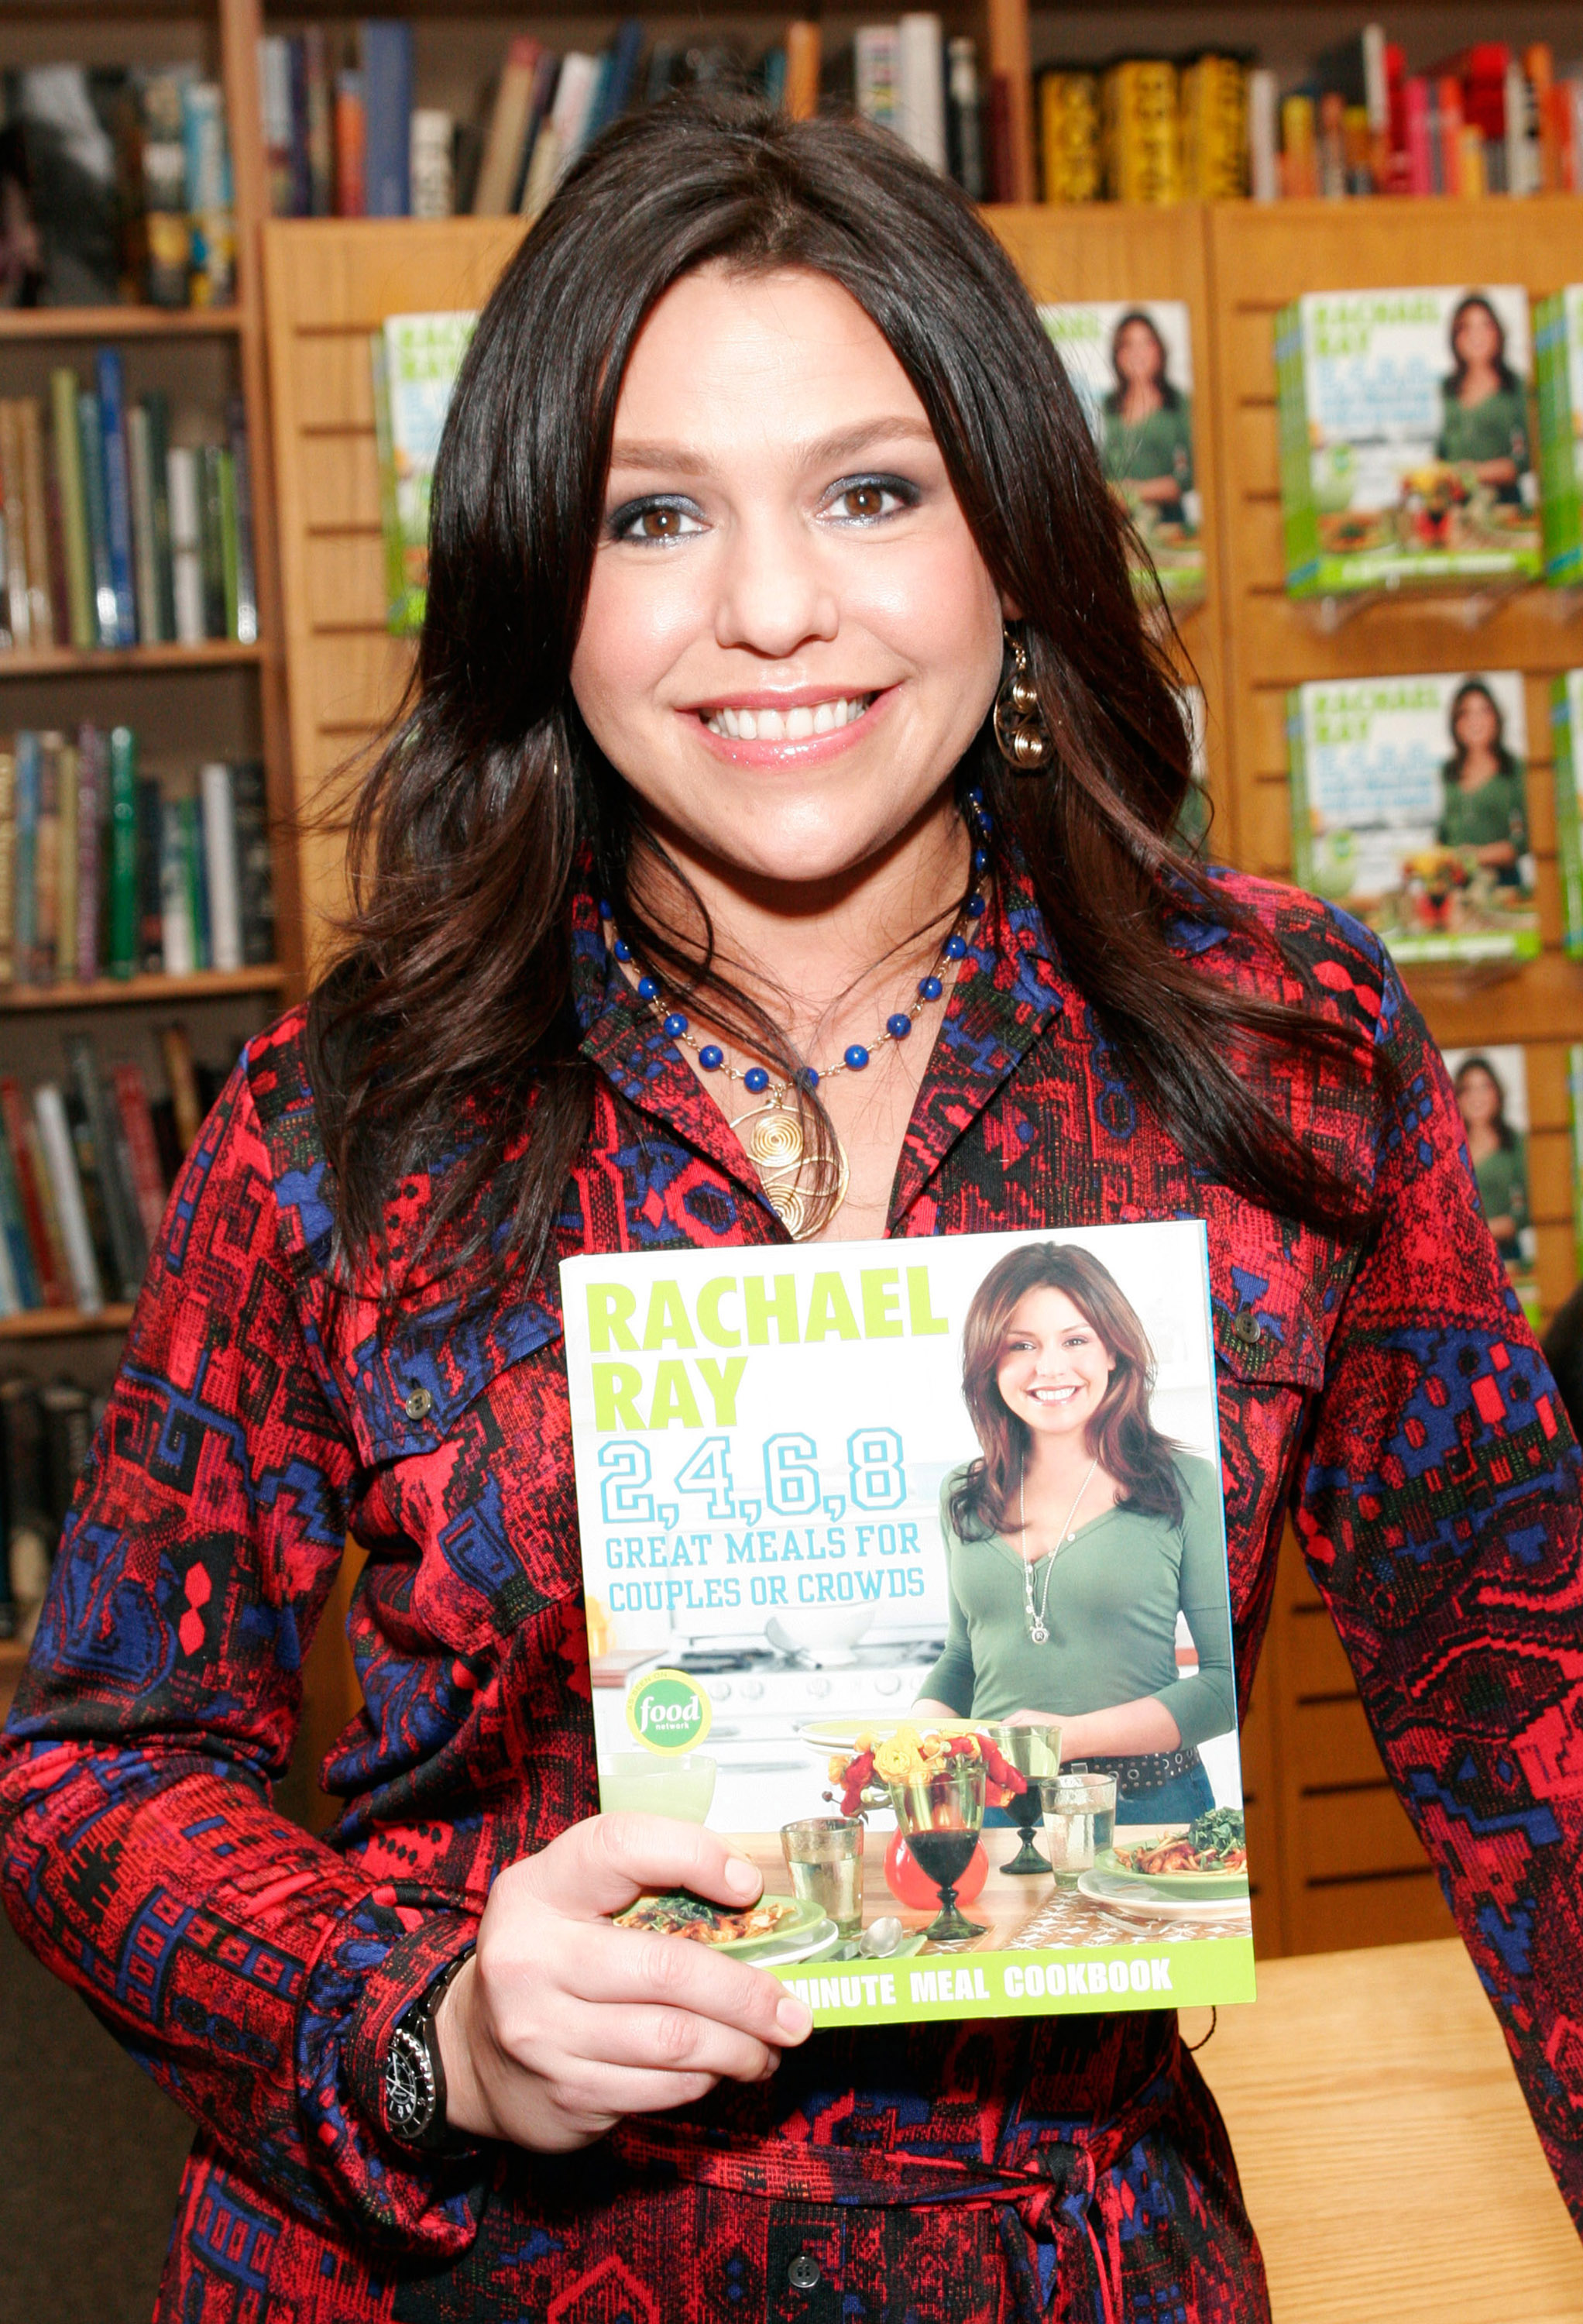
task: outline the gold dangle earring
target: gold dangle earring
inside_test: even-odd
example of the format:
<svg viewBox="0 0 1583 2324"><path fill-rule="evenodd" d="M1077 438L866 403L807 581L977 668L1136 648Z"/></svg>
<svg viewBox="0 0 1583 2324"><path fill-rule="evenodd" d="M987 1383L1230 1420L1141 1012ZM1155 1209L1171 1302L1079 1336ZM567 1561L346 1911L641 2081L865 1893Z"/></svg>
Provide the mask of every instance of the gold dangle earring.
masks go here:
<svg viewBox="0 0 1583 2324"><path fill-rule="evenodd" d="M1054 744L1031 675L1026 650L1022 639L1008 627L1005 636L1008 662L994 707L995 739L1003 759L1017 772L1036 773L1048 765L1054 754Z"/></svg>

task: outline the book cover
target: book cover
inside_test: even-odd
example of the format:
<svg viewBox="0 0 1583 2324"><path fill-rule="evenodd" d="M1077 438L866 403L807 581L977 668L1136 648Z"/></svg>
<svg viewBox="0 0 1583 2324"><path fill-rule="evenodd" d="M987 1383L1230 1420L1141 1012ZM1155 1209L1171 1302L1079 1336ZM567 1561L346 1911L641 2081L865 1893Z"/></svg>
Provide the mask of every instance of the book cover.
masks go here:
<svg viewBox="0 0 1583 2324"><path fill-rule="evenodd" d="M118 1111L111 1100L92 1041L80 1034L67 1042L67 1054L75 1097L91 1146L112 1263L106 1280L119 1282L119 1296L129 1302L136 1299L149 1255L138 1209L130 1157L125 1149Z"/></svg>
<svg viewBox="0 0 1583 2324"><path fill-rule="evenodd" d="M15 1269L17 1246L13 1238L13 1218L20 1224L20 1213L16 1204L5 1155L4 1141L0 1139L0 1316L8 1317L20 1314L27 1305Z"/></svg>
<svg viewBox="0 0 1583 2324"><path fill-rule="evenodd" d="M200 805L198 798L188 794L177 801L180 822L182 859L187 888L189 919L191 931L195 967L201 972L214 967L208 877Z"/></svg>
<svg viewBox="0 0 1583 2324"><path fill-rule="evenodd" d="M1537 578L1542 565L1530 410L1530 339L1527 294L1520 287L1494 285L1328 292L1306 295L1276 323L1282 438L1290 453L1282 473L1289 593L1301 596L1460 581L1487 583Z"/></svg>
<svg viewBox="0 0 1583 2324"><path fill-rule="evenodd" d="M110 732L107 756L109 813L108 912L106 971L111 977L127 979L137 973L141 964L140 821L136 734L129 727L118 726Z"/></svg>
<svg viewBox="0 0 1583 2324"><path fill-rule="evenodd" d="M189 304L206 307L229 304L235 297L235 237L231 164L223 92L218 83L189 78L182 82L182 121L190 240L188 291Z"/></svg>
<svg viewBox="0 0 1583 2324"><path fill-rule="evenodd" d="M61 733L48 729L38 734L37 812L34 833L34 872L33 936L31 958L31 982L40 986L54 983L58 970L60 835L60 798Z"/></svg>
<svg viewBox="0 0 1583 2324"><path fill-rule="evenodd" d="M78 396L78 427L89 559L95 635L92 643L112 650L120 643L119 610L110 549L108 506L104 459L104 445L98 396L85 392Z"/></svg>
<svg viewBox="0 0 1583 2324"><path fill-rule="evenodd" d="M106 736L102 729L86 722L78 728L77 741L77 840L75 921L75 976L84 982L95 981L101 973L103 877L102 868L108 806Z"/></svg>
<svg viewBox="0 0 1583 2324"><path fill-rule="evenodd" d="M134 585L130 486L125 429L124 368L118 350L106 347L96 355L96 371L106 497L106 528L115 604L115 643L132 647L138 641Z"/></svg>
<svg viewBox="0 0 1583 2324"><path fill-rule="evenodd" d="M15 734L14 831L13 908L14 981L29 986L35 982L37 835L40 796L40 752L38 733L23 729Z"/></svg>
<svg viewBox="0 0 1583 2324"><path fill-rule="evenodd" d="M198 967L186 828L180 800L168 799L159 802L160 853L159 860L162 969L167 975L191 975Z"/></svg>
<svg viewBox="0 0 1583 2324"><path fill-rule="evenodd" d="M151 441L147 408L141 403L133 406L126 414L127 460L133 558L133 575L137 635L146 645L166 641L161 622L156 550Z"/></svg>
<svg viewBox="0 0 1583 2324"><path fill-rule="evenodd" d="M125 1296L110 1229L104 1160L77 1076L69 1073L60 1092L77 1168L77 1178L103 1296L115 1299Z"/></svg>
<svg viewBox="0 0 1583 2324"><path fill-rule="evenodd" d="M150 304L170 309L186 307L191 238L188 210L182 111L182 81L189 76L180 70L148 72L141 87L141 168L145 253L144 291Z"/></svg>
<svg viewBox="0 0 1583 2324"><path fill-rule="evenodd" d="M365 216L365 152L366 130L362 73L345 69L336 76L332 121L335 163L335 214L342 218Z"/></svg>
<svg viewBox="0 0 1583 2324"><path fill-rule="evenodd" d="M240 868L231 770L225 762L206 762L199 770L202 852L208 906L210 966L219 971L235 971L243 966Z"/></svg>
<svg viewBox="0 0 1583 2324"><path fill-rule="evenodd" d="M1146 587L1151 563L1168 604L1183 611L1203 601L1206 568L1193 446L1193 374L1190 311L1182 300L1048 304L1039 309L1098 446L1108 480L1127 511L1147 561L1135 564L1135 578Z"/></svg>
<svg viewBox="0 0 1583 2324"><path fill-rule="evenodd" d="M413 633L422 626L426 593L430 496L434 466L453 389L477 319L470 311L392 316L384 322L382 395L388 419L389 449L382 462L382 497L390 595L390 627L393 634Z"/></svg>
<svg viewBox="0 0 1583 2324"><path fill-rule="evenodd" d="M1541 1321L1539 1287L1536 1276L1537 1240L1532 1215L1528 1151L1531 1118L1525 1052L1520 1045L1497 1044L1441 1050L1442 1060L1450 1077L1477 1183L1479 1202L1510 1283L1531 1325L1537 1331Z"/></svg>
<svg viewBox="0 0 1583 2324"><path fill-rule="evenodd" d="M1085 203L1100 199L1103 190L1103 155L1100 81L1096 72L1053 66L1040 75L1038 86L1043 198L1050 204Z"/></svg>
<svg viewBox="0 0 1583 2324"><path fill-rule="evenodd" d="M362 20L359 29L364 117L364 193L366 216L391 217L407 217L410 208L410 162L413 81L413 35L410 24L400 19Z"/></svg>
<svg viewBox="0 0 1583 2324"><path fill-rule="evenodd" d="M140 967L143 973L162 973L165 969L163 914L163 804L158 779L140 774L136 781L137 812L137 861Z"/></svg>
<svg viewBox="0 0 1583 2324"><path fill-rule="evenodd" d="M204 637L220 641L229 636L225 539L224 466L225 456L219 446L206 443L198 451L199 572L201 576Z"/></svg>
<svg viewBox="0 0 1583 2324"><path fill-rule="evenodd" d="M47 540L47 568L53 640L60 646L74 644L72 606L56 433L51 411L43 415L41 451L44 518Z"/></svg>
<svg viewBox="0 0 1583 2324"><path fill-rule="evenodd" d="M1181 83L1183 194L1190 199L1214 200L1242 198L1247 192L1247 161L1248 153L1247 69L1239 57L1204 53L1183 69Z"/></svg>
<svg viewBox="0 0 1583 2324"><path fill-rule="evenodd" d="M28 569L22 451L17 403L14 398L0 399L0 501L5 521L5 582L8 625L14 648L24 650L33 644Z"/></svg>
<svg viewBox="0 0 1583 2324"><path fill-rule="evenodd" d="M877 126L896 129L899 106L899 26L888 23L858 27L853 39L852 64L854 108L861 118Z"/></svg>
<svg viewBox="0 0 1583 2324"><path fill-rule="evenodd" d="M30 1253L42 1305L60 1306L69 1304L69 1277L57 1220L39 1154L36 1126L19 1082L14 1075L0 1076L0 1114L10 1151L30 1245Z"/></svg>
<svg viewBox="0 0 1583 2324"><path fill-rule="evenodd" d="M275 924L272 855L264 768L261 760L234 761L230 768L238 872L243 965L258 966L272 964L275 957Z"/></svg>
<svg viewBox="0 0 1583 2324"><path fill-rule="evenodd" d="M77 974L78 940L78 919L80 836L79 759L76 741L61 736L57 755L57 803L58 823L56 870L56 980L69 982Z"/></svg>
<svg viewBox="0 0 1583 2324"><path fill-rule="evenodd" d="M170 492L170 440L169 400L163 391L153 391L143 399L141 408L147 419L152 534L152 546L158 604L158 635L166 643L179 640L176 613Z"/></svg>
<svg viewBox="0 0 1583 2324"><path fill-rule="evenodd" d="M946 165L944 47L941 17L933 12L904 12L897 26L897 133L907 145L926 164L943 174Z"/></svg>
<svg viewBox="0 0 1583 2324"><path fill-rule="evenodd" d="M128 1062L111 1066L110 1079L130 1171L131 1183L145 1242L151 1251L155 1249L161 1228L167 1194L145 1080L141 1066Z"/></svg>
<svg viewBox="0 0 1583 2324"><path fill-rule="evenodd" d="M74 1305L85 1314L98 1313L106 1302L78 1168L78 1157L61 1088L53 1083L44 1083L33 1092L33 1111L42 1155L68 1268Z"/></svg>
<svg viewBox="0 0 1583 2324"><path fill-rule="evenodd" d="M1554 586L1574 586L1583 578L1583 501L1578 485L1583 457L1583 285L1571 285L1535 303L1534 327L1542 541L1546 581Z"/></svg>
<svg viewBox="0 0 1583 2324"><path fill-rule="evenodd" d="M513 37L501 73L472 201L472 214L482 216L508 216L513 213L523 175L536 72L540 54L540 44L528 34Z"/></svg>
<svg viewBox="0 0 1583 2324"><path fill-rule="evenodd" d="M737 1254L661 1252L573 1258L560 1268L602 1806L679 1814L726 1833L764 1872L764 1903L739 1925L681 1895L643 1901L633 1916L738 1947L797 1988L821 2025L1099 2011L1252 1998L1253 1977L1204 1228L1184 1221L1068 1231L948 1237L906 1255L887 1241ZM1148 1696L1168 1712L1192 1778L1153 1802L1062 1744L1061 1726ZM1021 1508L1053 1537L1051 1551L1026 1561L1016 1547ZM860 1930L888 1939L884 1958L854 1957Z"/></svg>
<svg viewBox="0 0 1583 2324"><path fill-rule="evenodd" d="M15 751L11 736L0 736L0 987L17 982L14 945L14 867L16 802L15 794Z"/></svg>
<svg viewBox="0 0 1583 2324"><path fill-rule="evenodd" d="M78 406L79 391L76 373L69 367L60 367L51 374L52 451L60 507L60 522L70 620L69 643L81 651L98 643L93 586L93 570Z"/></svg>
<svg viewBox="0 0 1583 2324"><path fill-rule="evenodd" d="M9 1141L0 1129L0 1255L5 1262L6 1286L12 1304L5 1312L40 1309L43 1304Z"/></svg>
<svg viewBox="0 0 1583 2324"><path fill-rule="evenodd" d="M184 1027L179 1024L161 1028L159 1039L172 1111L179 1157L184 1157L198 1139L202 1126L203 1113L190 1039Z"/></svg>
<svg viewBox="0 0 1583 2324"><path fill-rule="evenodd" d="M1583 669L1559 673L1551 682L1550 702L1555 796L1556 844L1562 902L1562 948L1573 958L1583 958Z"/></svg>
<svg viewBox="0 0 1583 2324"><path fill-rule="evenodd" d="M1101 116L1107 190L1111 199L1148 204L1171 204L1182 198L1178 72L1174 63L1161 58L1125 58L1106 69L1101 79Z"/></svg>
<svg viewBox="0 0 1583 2324"><path fill-rule="evenodd" d="M184 645L200 644L205 641L205 597L198 452L190 447L170 447L166 456L170 537L172 606L175 640Z"/></svg>
<svg viewBox="0 0 1583 2324"><path fill-rule="evenodd" d="M946 104L947 161L950 174L971 202L980 203L986 198L981 97L977 44L971 37L959 35L947 42Z"/></svg>
<svg viewBox="0 0 1583 2324"><path fill-rule="evenodd" d="M216 455L224 625L221 633L225 639L237 640L240 611L240 574L235 463L229 448L221 448Z"/></svg>
<svg viewBox="0 0 1583 2324"><path fill-rule="evenodd" d="M1463 962L1532 957L1541 946L1525 794L1526 742L1523 677L1514 670L1396 677L1305 684L1287 698L1293 875L1299 884L1348 909L1376 931L1399 962Z"/></svg>
<svg viewBox="0 0 1583 2324"><path fill-rule="evenodd" d="M301 33L309 215L318 217L333 214L334 154L331 78L327 32L323 24L308 24Z"/></svg>
<svg viewBox="0 0 1583 2324"><path fill-rule="evenodd" d="M256 643L259 633L252 484L244 402L240 396L229 399L226 409L230 489L235 540L234 556L235 615L232 632L239 643Z"/></svg>

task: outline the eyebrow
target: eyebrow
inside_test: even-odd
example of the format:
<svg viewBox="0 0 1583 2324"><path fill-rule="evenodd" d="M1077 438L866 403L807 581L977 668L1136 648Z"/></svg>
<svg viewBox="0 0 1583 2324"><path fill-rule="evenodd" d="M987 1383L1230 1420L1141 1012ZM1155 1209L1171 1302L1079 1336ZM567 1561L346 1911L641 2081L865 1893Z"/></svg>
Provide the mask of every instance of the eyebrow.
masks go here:
<svg viewBox="0 0 1583 2324"><path fill-rule="evenodd" d="M875 442L904 440L934 444L934 434L926 421L905 416L881 417L832 434L802 447L800 457L806 463L818 466L851 457L870 448ZM706 456L680 443L655 440L622 439L612 445L611 468L668 471L691 475L704 475L713 464Z"/></svg>

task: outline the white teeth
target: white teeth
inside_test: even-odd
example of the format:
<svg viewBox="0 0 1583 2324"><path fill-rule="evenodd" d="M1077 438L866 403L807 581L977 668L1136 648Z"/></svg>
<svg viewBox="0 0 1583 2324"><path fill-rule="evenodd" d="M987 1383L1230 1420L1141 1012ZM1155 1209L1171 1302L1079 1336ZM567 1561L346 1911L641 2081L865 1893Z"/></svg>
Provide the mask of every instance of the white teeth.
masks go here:
<svg viewBox="0 0 1583 2324"><path fill-rule="evenodd" d="M772 708L723 707L707 714L704 724L717 735L737 740L799 741L841 730L861 717L875 697L871 695L830 699L815 706L799 705L786 712Z"/></svg>

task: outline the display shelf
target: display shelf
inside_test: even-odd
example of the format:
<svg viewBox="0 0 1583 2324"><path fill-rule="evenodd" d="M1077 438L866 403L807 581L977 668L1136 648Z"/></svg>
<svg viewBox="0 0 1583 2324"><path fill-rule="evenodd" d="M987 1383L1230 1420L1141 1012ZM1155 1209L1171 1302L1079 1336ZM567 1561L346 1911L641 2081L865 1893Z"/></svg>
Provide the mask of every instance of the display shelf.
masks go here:
<svg viewBox="0 0 1583 2324"><path fill-rule="evenodd" d="M288 983L290 972L278 964L232 971L204 971L187 975L142 974L124 979L105 978L87 982L64 982L49 986L0 986L0 1015L134 1004L167 1005L182 1001L225 999L235 995L277 991Z"/></svg>
<svg viewBox="0 0 1583 2324"><path fill-rule="evenodd" d="M210 337L235 336L244 327L239 307L168 309L130 304L102 306L0 309L0 340L36 341L142 338L195 336Z"/></svg>
<svg viewBox="0 0 1583 2324"><path fill-rule="evenodd" d="M140 672L162 673L256 665L265 655L261 643L214 639L197 645L156 644L111 649L0 650L0 680Z"/></svg>
<svg viewBox="0 0 1583 2324"><path fill-rule="evenodd" d="M133 1313L132 1304L116 1302L92 1311L62 1307L31 1310L0 1319L0 1341L25 1342L124 1333L129 1325Z"/></svg>

